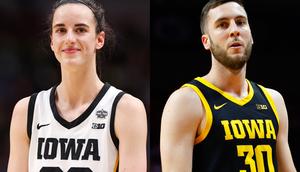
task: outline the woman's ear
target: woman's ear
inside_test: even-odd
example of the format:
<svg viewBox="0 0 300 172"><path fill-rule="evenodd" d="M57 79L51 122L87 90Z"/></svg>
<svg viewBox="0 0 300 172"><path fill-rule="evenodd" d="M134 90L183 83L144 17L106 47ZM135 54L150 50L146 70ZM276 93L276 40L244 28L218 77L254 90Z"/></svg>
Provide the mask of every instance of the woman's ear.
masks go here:
<svg viewBox="0 0 300 172"><path fill-rule="evenodd" d="M53 45L52 36L50 34L50 45L52 52L53 50Z"/></svg>
<svg viewBox="0 0 300 172"><path fill-rule="evenodd" d="M102 31L101 32L97 34L96 43L96 49L100 49L104 46L105 38L105 33L106 32Z"/></svg>

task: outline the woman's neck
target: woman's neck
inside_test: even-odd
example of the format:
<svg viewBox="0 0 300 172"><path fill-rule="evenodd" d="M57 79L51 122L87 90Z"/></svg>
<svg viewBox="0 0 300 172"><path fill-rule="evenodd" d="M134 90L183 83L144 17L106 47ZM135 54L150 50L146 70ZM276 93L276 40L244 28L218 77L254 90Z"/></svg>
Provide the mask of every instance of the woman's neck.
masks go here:
<svg viewBox="0 0 300 172"><path fill-rule="evenodd" d="M92 101L98 93L104 84L99 78L96 72L91 73L87 72L79 71L81 72L68 72L62 71L62 81L58 87L57 88L56 93L57 101L61 101L68 102L71 106L75 106L79 104L84 104L84 103Z"/></svg>

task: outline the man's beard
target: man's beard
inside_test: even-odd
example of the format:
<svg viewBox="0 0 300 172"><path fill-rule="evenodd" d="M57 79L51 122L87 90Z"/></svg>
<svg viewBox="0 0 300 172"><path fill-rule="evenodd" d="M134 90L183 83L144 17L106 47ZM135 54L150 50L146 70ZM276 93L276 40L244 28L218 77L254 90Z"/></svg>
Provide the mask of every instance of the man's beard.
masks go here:
<svg viewBox="0 0 300 172"><path fill-rule="evenodd" d="M245 51L243 55L234 55L230 56L228 55L226 50L215 44L211 41L211 47L210 49L216 60L218 61L227 68L234 70L238 70L244 67L245 63L246 64L250 57L252 49L252 44L250 43L245 47Z"/></svg>

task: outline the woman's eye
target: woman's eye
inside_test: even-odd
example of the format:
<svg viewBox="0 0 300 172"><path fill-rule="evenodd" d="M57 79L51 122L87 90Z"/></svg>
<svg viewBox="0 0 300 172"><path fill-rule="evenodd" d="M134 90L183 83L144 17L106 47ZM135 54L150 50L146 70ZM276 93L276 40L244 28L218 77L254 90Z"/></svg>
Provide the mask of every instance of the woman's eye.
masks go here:
<svg viewBox="0 0 300 172"><path fill-rule="evenodd" d="M76 32L81 33L83 33L87 31L85 28L78 28L77 27Z"/></svg>
<svg viewBox="0 0 300 172"><path fill-rule="evenodd" d="M66 31L67 30L63 28L59 28L54 31L57 33L65 33Z"/></svg>

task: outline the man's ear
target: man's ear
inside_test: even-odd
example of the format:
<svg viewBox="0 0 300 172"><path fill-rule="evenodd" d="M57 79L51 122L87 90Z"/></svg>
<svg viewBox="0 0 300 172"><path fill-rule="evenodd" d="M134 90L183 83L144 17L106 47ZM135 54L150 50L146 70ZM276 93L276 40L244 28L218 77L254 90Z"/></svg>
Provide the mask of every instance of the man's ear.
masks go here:
<svg viewBox="0 0 300 172"><path fill-rule="evenodd" d="M207 34L203 34L201 38L202 43L205 49L208 50L210 49L210 40L208 35Z"/></svg>

